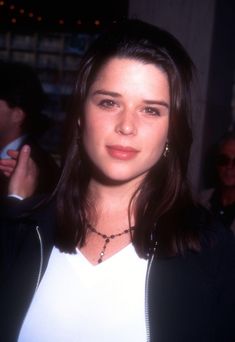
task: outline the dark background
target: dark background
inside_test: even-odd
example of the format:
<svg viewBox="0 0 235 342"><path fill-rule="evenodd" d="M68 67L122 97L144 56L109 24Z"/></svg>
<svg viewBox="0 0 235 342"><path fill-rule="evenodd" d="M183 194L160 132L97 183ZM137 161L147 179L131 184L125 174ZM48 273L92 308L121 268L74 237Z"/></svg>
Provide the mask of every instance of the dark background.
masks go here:
<svg viewBox="0 0 235 342"><path fill-rule="evenodd" d="M22 28L37 27L38 29L63 30L75 30L78 28L91 29L95 26L95 21L98 21L100 26L105 25L110 22L128 16L128 0L120 0L113 2L109 0L86 0L82 1L78 0L66 0L60 1L46 0L4 0L5 5L0 8L0 14L1 26L10 27L16 25L17 29ZM16 17L17 21L14 25L11 22L12 17ZM20 13L20 9L24 9L25 13ZM36 20L41 16L41 21ZM63 19L63 24L58 22ZM28 16L31 12L33 16Z"/></svg>

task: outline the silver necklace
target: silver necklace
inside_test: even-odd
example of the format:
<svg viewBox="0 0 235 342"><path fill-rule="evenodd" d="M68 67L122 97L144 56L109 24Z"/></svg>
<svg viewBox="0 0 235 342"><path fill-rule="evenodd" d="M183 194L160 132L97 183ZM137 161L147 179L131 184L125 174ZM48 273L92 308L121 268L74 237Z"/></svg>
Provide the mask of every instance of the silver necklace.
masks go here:
<svg viewBox="0 0 235 342"><path fill-rule="evenodd" d="M105 252L107 246L111 241L112 240L125 234L127 234L134 230L134 227L132 227L121 232L120 233L108 235L101 233L98 231L92 226L88 223L87 226L90 231L96 234L104 239L104 244L100 253L99 254L99 258L97 262L100 263L104 260L103 259Z"/></svg>

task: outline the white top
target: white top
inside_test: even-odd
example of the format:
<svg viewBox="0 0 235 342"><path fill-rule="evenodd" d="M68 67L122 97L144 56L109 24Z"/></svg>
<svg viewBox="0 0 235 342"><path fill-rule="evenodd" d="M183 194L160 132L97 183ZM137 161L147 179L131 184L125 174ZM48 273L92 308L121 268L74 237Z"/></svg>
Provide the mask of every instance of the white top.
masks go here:
<svg viewBox="0 0 235 342"><path fill-rule="evenodd" d="M7 153L7 151L11 149L14 150L18 150L22 144L25 139L26 139L26 135L23 135L12 141L8 144L1 149L3 150L0 150L0 159L10 159L10 157Z"/></svg>
<svg viewBox="0 0 235 342"><path fill-rule="evenodd" d="M147 268L147 261L138 257L133 246L130 244L108 259L97 265L92 265L79 251L74 255L62 253L57 249L53 249L46 272L34 297L20 332L19 342L89 342L146 342L145 311L145 280Z"/></svg>

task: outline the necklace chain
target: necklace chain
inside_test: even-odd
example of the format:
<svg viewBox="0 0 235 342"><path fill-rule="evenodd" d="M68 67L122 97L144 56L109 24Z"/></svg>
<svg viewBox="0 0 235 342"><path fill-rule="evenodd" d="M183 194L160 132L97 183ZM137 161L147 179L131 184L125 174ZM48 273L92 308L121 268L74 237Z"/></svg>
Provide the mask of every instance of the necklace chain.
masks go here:
<svg viewBox="0 0 235 342"><path fill-rule="evenodd" d="M125 234L127 234L134 230L134 227L132 227L121 232L120 233L108 235L101 233L95 229L95 228L88 223L87 226L90 231L96 234L104 239L104 244L101 251L99 255L99 258L97 262L100 263L104 260L103 259L105 252L107 246L111 241L112 240Z"/></svg>

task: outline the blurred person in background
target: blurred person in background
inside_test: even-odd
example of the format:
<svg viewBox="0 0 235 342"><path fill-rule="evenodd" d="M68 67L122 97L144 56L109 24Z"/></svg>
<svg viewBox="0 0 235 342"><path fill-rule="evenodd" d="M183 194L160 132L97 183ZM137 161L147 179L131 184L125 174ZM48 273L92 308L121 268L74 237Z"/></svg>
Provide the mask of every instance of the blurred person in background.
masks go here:
<svg viewBox="0 0 235 342"><path fill-rule="evenodd" d="M203 191L201 195L201 199L202 203L212 211L223 223L227 228L231 228L235 232L235 132L234 130L225 134L216 146L213 152L212 163L212 168L213 172L211 176L211 183L213 183L213 187L211 187Z"/></svg>
<svg viewBox="0 0 235 342"><path fill-rule="evenodd" d="M36 193L46 193L51 191L58 180L59 170L57 165L51 155L40 146L40 136L47 128L47 123L46 116L41 113L44 107L46 98L40 81L36 73L32 67L26 64L17 62L2 62L0 64L0 196L5 196L8 192L8 179L16 162L20 148L25 144L30 145L31 155L38 173L37 180Z"/></svg>

